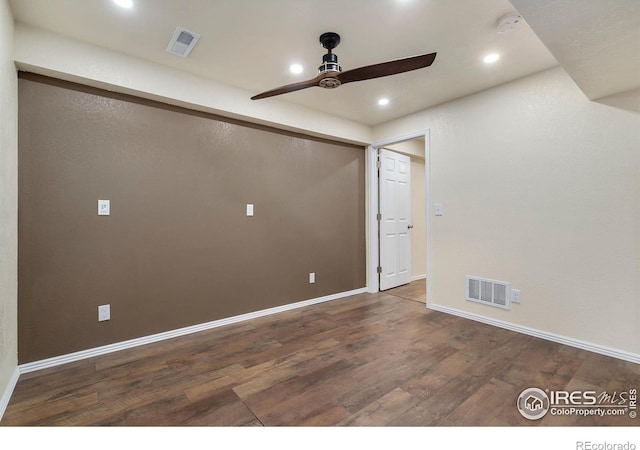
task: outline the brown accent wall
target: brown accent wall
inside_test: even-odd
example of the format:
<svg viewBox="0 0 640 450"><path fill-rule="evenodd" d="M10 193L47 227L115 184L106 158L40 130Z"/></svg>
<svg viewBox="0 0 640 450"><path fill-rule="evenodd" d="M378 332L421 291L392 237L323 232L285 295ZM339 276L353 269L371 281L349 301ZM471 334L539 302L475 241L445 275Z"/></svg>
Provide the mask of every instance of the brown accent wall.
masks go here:
<svg viewBox="0 0 640 450"><path fill-rule="evenodd" d="M296 135L22 72L19 83L19 362L23 363L312 298L365 287L365 152L361 147ZM97 305L111 304L111 321L97 322ZM111 216L97 216L97 199L111 200ZM246 203L255 204L255 217L246 217ZM308 272L316 272L316 284L308 284Z"/></svg>

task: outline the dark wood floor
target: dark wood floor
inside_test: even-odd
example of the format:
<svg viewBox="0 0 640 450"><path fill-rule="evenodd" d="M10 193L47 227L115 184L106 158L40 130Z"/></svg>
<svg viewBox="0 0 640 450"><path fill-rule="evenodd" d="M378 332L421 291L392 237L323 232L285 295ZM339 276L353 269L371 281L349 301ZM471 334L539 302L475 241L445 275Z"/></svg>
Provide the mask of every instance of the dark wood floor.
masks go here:
<svg viewBox="0 0 640 450"><path fill-rule="evenodd" d="M621 391L640 387L640 366L426 309L424 305L424 280L383 293L360 295L98 357L21 376L2 421L3 426L43 425L62 426L114 425L123 426L171 425L224 426L436 426L637 425L638 421L625 417L547 416L535 422L523 418L516 409L516 398L526 388Z"/></svg>

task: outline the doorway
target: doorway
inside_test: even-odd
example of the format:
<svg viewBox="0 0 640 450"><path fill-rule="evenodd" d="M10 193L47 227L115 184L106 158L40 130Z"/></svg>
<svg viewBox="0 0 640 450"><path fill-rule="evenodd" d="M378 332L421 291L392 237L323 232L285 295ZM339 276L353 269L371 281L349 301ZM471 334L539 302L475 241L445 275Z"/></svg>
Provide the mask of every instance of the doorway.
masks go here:
<svg viewBox="0 0 640 450"><path fill-rule="evenodd" d="M374 143L367 150L367 240L367 291L374 293L394 286L385 282L384 277L401 279L401 284L426 278L427 302L429 304L430 266L430 183L429 130L419 132ZM395 231L389 233L384 231L385 223L378 220L381 206L381 191L378 179L378 156L381 150L388 150L409 156L410 162L411 178L416 180L411 190L411 204L416 205L409 221L403 223L400 217L392 222ZM411 266L415 268L407 279L406 273L398 277L402 269L402 264L385 269L381 257L385 250L394 247L384 240L396 243L402 242L401 230L408 227L411 234L412 247L419 250L412 252ZM387 181L387 185L394 184ZM397 246L402 250L402 245ZM383 175L380 179L385 180Z"/></svg>

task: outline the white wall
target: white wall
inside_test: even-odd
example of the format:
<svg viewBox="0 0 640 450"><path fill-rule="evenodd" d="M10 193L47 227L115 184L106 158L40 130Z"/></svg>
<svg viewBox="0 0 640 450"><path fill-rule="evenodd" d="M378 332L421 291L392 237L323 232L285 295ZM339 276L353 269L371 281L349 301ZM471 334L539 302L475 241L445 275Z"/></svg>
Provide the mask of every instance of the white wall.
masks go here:
<svg viewBox="0 0 640 450"><path fill-rule="evenodd" d="M376 127L373 132L377 140L410 133L416 130L430 129L432 202L444 203L444 217L432 217L432 303L446 308L505 322L609 349L640 359L640 114L588 101L562 69L556 68ZM507 311L465 301L465 275L476 275L509 282L522 292L522 303Z"/></svg>
<svg viewBox="0 0 640 450"><path fill-rule="evenodd" d="M16 72L12 57L13 49L13 18L6 0L0 0L0 419L3 414L17 376L17 81Z"/></svg>

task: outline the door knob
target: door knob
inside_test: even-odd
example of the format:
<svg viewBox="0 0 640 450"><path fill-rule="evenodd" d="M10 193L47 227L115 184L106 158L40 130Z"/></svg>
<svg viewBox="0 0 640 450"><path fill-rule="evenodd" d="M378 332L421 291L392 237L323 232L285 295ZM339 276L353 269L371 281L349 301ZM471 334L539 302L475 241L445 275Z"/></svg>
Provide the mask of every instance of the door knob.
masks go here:
<svg viewBox="0 0 640 450"><path fill-rule="evenodd" d="M409 229L411 229L415 226L411 225L408 225L407 228Z"/></svg>

